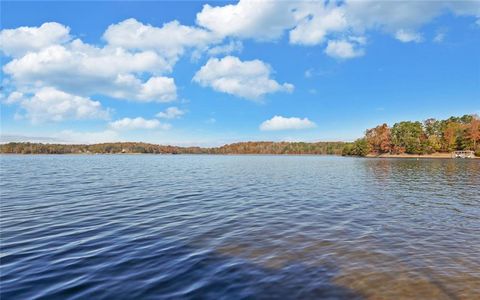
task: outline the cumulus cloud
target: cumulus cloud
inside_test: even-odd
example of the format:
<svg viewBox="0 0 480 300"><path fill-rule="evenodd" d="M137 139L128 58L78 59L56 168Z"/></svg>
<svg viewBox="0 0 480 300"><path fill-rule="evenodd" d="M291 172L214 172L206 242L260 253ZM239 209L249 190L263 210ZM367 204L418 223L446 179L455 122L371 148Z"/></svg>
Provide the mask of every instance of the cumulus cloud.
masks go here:
<svg viewBox="0 0 480 300"><path fill-rule="evenodd" d="M219 35L224 37L229 36L243 38L253 38L259 40L270 40L280 38L286 29L295 25L295 21L294 16L290 10L293 9L288 1L268 1L242 0L235 4L214 7L208 4L204 5L202 11L197 14L196 19L197 24L206 28Z"/></svg>
<svg viewBox="0 0 480 300"><path fill-rule="evenodd" d="M31 51L37 51L49 46L66 42L70 39L69 28L61 24L53 22L49 22L37 27L21 27L14 29L5 29L0 32L0 40L1 50L7 55L17 57L21 56Z"/></svg>
<svg viewBox="0 0 480 300"><path fill-rule="evenodd" d="M169 124L164 124L159 121L155 119L145 119L141 117L135 118L125 118L115 121L109 123L110 128L117 130L125 130L148 129L154 129L159 128L167 130L171 127Z"/></svg>
<svg viewBox="0 0 480 300"><path fill-rule="evenodd" d="M288 130L294 130L307 129L316 127L316 124L307 118L287 117L279 116L275 116L270 119L263 122L260 126L260 130L265 131Z"/></svg>
<svg viewBox="0 0 480 300"><path fill-rule="evenodd" d="M162 77L151 77L147 82L141 85L140 92L138 96L138 99L147 101L168 102L176 99L177 96L176 91L176 86L172 78Z"/></svg>
<svg viewBox="0 0 480 300"><path fill-rule="evenodd" d="M110 25L104 33L103 37L110 45L126 49L139 50L151 50L157 52L167 60L172 66L176 61L184 52L187 48L204 48L213 43L221 42L221 38L213 32L196 27L186 26L181 24L177 21L173 21L165 24L161 27L156 27L148 24L144 24L132 18L123 21L117 24Z"/></svg>
<svg viewBox="0 0 480 300"><path fill-rule="evenodd" d="M222 59L212 58L196 73L193 80L206 88L208 86L217 91L248 99L257 99L267 94L281 91L290 92L295 88L292 84L286 83L280 84L276 81L270 78L271 74L271 70L270 66L260 60L242 61L238 57L228 56Z"/></svg>
<svg viewBox="0 0 480 300"><path fill-rule="evenodd" d="M208 4L204 5L202 11L197 14L196 23L224 37L250 38L258 40L275 40L281 38L284 34L288 30L291 44L314 45L321 44L329 33L345 30L348 26L347 21L344 15L344 9L336 4L326 3L322 1L275 1L241 0L237 3L214 7Z"/></svg>
<svg viewBox="0 0 480 300"><path fill-rule="evenodd" d="M156 117L160 118L169 119L173 119L178 118L185 114L185 111L182 110L177 107L169 107L164 111L157 114L156 113Z"/></svg>
<svg viewBox="0 0 480 300"><path fill-rule="evenodd" d="M67 45L58 45L50 46L37 52L31 52L22 57L13 59L3 67L3 71L10 76L19 90L30 90L44 86L52 86L65 92L87 96L91 94L102 94L116 98L138 101L150 101L165 102L175 100L176 96L176 88L172 78L162 77L151 77L146 82L142 82L137 74L144 72L154 73L168 68L164 59L151 51L132 53L120 48L113 48L109 47L99 48L85 44L78 39Z"/></svg>
<svg viewBox="0 0 480 300"><path fill-rule="evenodd" d="M337 58L345 59L357 57L364 55L364 50L359 48L356 44L350 41L344 40L329 40L325 52L328 55Z"/></svg>
<svg viewBox="0 0 480 300"><path fill-rule="evenodd" d="M90 97L101 95L124 100L147 102L169 102L177 99L177 90L174 80L166 75L172 71L177 61L188 52L217 56L242 51L242 39L269 40L278 40L287 33L291 44L310 46L323 45L325 54L338 58L346 59L365 55L365 37L372 30L384 32L403 42L419 42L423 41L422 26L445 13L476 18L476 24L480 19L480 1L387 1L368 0L322 1L276 1L242 0L234 4L204 5L196 16L196 25L186 26L175 20L157 27L132 18L110 25L103 34L105 44L100 46L85 43L72 37L68 26L49 21L36 27L21 27L0 30L0 50L8 58L3 66L4 86L11 93L9 97L2 99L2 103L18 104L22 107L34 98L36 94L50 88L76 99L84 99L94 102ZM215 90L250 99L257 99L268 93L293 90L293 85L286 83L281 84L272 79L270 67L259 60L243 61L231 56L220 59L212 58L195 74L194 81ZM444 34L439 33L433 39L434 43L443 40ZM77 114L60 114L78 118ZM53 114L55 120L64 119ZM28 95L22 98L19 94Z"/></svg>
<svg viewBox="0 0 480 300"><path fill-rule="evenodd" d="M32 76L45 69L41 74L46 75L50 72L58 70L57 72L74 72L69 70L78 67L77 74L81 76L92 76L97 73L98 78L120 74L144 72L159 73L169 71L170 69L165 60L154 52L150 51L138 52L133 53L121 48L109 47L100 48L86 44L77 39L66 45L53 45L36 52L29 53L8 63L4 68L6 72L12 74L14 78Z"/></svg>
<svg viewBox="0 0 480 300"><path fill-rule="evenodd" d="M24 118L25 117L36 123L44 121L62 121L68 119L105 119L109 117L109 111L103 109L100 102L63 92L51 87L45 87L36 92L31 98L23 99L23 94L20 104L25 112Z"/></svg>
<svg viewBox="0 0 480 300"><path fill-rule="evenodd" d="M205 5L197 15L196 23L224 37L251 38L259 40L275 40L281 38L285 32L289 32L289 40L291 44L310 45L320 45L331 40L341 40L352 33L361 35L370 30L378 30L388 33L404 42L409 41L420 42L422 33L417 33L418 29L440 15L449 12L459 16L473 16L480 20L480 1L383 1L371 0L359 1L355 0L337 1L275 1L241 0L237 3L220 6Z"/></svg>
<svg viewBox="0 0 480 300"><path fill-rule="evenodd" d="M317 45L323 43L329 34L343 31L348 28L348 24L343 7L339 7L334 4L328 4L324 5L323 2L306 2L299 6L299 9L294 13L298 22L295 28L289 32L289 36L291 44L312 45Z"/></svg>
<svg viewBox="0 0 480 300"><path fill-rule="evenodd" d="M169 102L177 99L177 90L174 79L163 75L172 71L174 65L181 55L188 49L210 50L217 53L236 50L241 46L241 42L224 45L224 48L209 48L222 40L213 32L194 26L185 26L176 21L169 22L160 27L144 24L134 19L128 19L119 23L110 25L102 36L107 44L101 47L85 43L78 39L72 40L67 26L56 23L45 23L38 27L21 27L13 29L5 29L0 32L1 43L0 50L12 58L2 68L9 81L9 89L21 94L34 94L43 88L50 87L68 94L86 98L99 94L123 100L146 102ZM20 103L15 98L18 94L12 94L4 103Z"/></svg>
<svg viewBox="0 0 480 300"><path fill-rule="evenodd" d="M423 41L423 38L421 34L411 31L401 29L396 32L395 37L398 40L405 43L410 42L414 42L418 43Z"/></svg>

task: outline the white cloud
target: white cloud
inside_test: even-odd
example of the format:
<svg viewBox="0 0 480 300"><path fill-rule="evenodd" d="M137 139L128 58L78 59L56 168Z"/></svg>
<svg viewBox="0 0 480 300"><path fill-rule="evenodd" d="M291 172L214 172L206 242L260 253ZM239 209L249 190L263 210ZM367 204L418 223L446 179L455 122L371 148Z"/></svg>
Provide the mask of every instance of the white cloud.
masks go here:
<svg viewBox="0 0 480 300"><path fill-rule="evenodd" d="M177 97L176 90L176 86L172 78L162 77L152 77L144 84L142 84L140 92L138 99L149 101L166 102L174 101Z"/></svg>
<svg viewBox="0 0 480 300"><path fill-rule="evenodd" d="M236 4L232 4L214 7L208 4L204 5L202 11L197 14L196 18L197 24L206 28L224 37L229 36L243 38L252 38L262 40L270 40L280 38L285 30L295 25L294 17L291 11L292 5L287 1L269 1L247 0L241 0Z"/></svg>
<svg viewBox="0 0 480 300"><path fill-rule="evenodd" d="M169 119L173 119L178 118L185 114L185 111L182 110L177 107L169 107L165 111L157 113L156 117L160 118Z"/></svg>
<svg viewBox="0 0 480 300"><path fill-rule="evenodd" d="M275 116L270 119L263 122L260 126L260 130L265 131L290 130L294 130L307 129L316 127L316 124L307 118L287 117L279 116Z"/></svg>
<svg viewBox="0 0 480 300"><path fill-rule="evenodd" d="M161 27L156 27L139 22L135 19L131 18L123 21L117 24L113 24L108 27L103 36L108 43L110 45L126 49L141 50L151 50L157 52L167 60L171 66L174 64L187 48L205 48L210 44L222 41L217 35L211 32L197 27L193 27L182 25L177 21L173 21L165 24Z"/></svg>
<svg viewBox="0 0 480 300"><path fill-rule="evenodd" d="M449 12L459 16L474 16L480 20L480 1L434 1L388 1L368 0L360 1L356 0L334 1L281 1L241 0L237 3L214 7L207 4L197 16L197 24L211 30L224 37L251 38L262 40L275 40L281 38L285 31L289 31L290 44L318 45L331 39L344 39L344 36L352 33L361 34L368 30L380 30L395 36L400 29L409 32L415 32L424 25L443 14ZM416 37L411 41L419 41ZM405 37L404 33L399 35Z"/></svg>
<svg viewBox="0 0 480 300"><path fill-rule="evenodd" d="M69 28L58 23L52 22L45 23L39 27L21 27L14 29L5 29L0 32L0 48L7 55L16 57L21 56L30 51L37 51L49 46L66 42L70 39Z"/></svg>
<svg viewBox="0 0 480 300"><path fill-rule="evenodd" d="M364 50L357 47L354 43L344 40L329 40L325 52L328 55L337 58L345 59L357 57L364 55Z"/></svg>
<svg viewBox="0 0 480 300"><path fill-rule="evenodd" d="M227 44L221 45L210 48L207 52L209 55L214 56L224 54L229 54L235 52L240 52L243 50L243 46L242 42L238 41L231 41Z"/></svg>
<svg viewBox="0 0 480 300"><path fill-rule="evenodd" d="M295 28L290 31L290 43L294 44L309 45L317 45L323 43L329 34L346 30L348 26L343 7L339 7L334 4L325 4L322 2L306 2L300 4L298 9L294 13L298 22Z"/></svg>
<svg viewBox="0 0 480 300"><path fill-rule="evenodd" d="M46 90L51 89L68 96L76 105L89 106L85 103L99 103L89 98L100 94L119 99L144 102L169 102L177 99L177 90L174 80L164 74L171 72L178 59L188 51L216 56L242 50L243 45L240 39L277 40L288 32L290 44L311 45L326 45L325 53L338 58L350 58L364 55L365 36L372 30L382 31L404 42L422 42L422 26L445 13L476 18L477 25L480 19L480 1L402 1L353 0L337 1L279 1L241 0L237 3L217 6L205 5L196 17L196 26L185 26L176 21L169 22L157 27L131 19L110 25L103 34L105 45L92 45L73 38L67 26L53 22L45 23L37 27L21 27L0 30L0 49L9 58L3 67L3 85L11 96L2 96L2 103L15 103L25 110L30 119L45 119L62 120L66 118L83 118L79 112L73 110L53 115L48 109L37 109L35 103L39 102L36 95L44 95ZM194 80L203 86L210 86L215 90L250 99L257 99L268 93L293 90L293 85L287 83L281 84L271 78L271 68L260 60L242 61L235 57L229 56L222 59L210 59L195 75ZM440 32L432 39L436 42L442 41L445 35Z"/></svg>
<svg viewBox="0 0 480 300"><path fill-rule="evenodd" d="M99 94L119 99L143 102L169 102L177 99L177 89L173 78L161 76L163 73L170 72L178 59L187 49L193 48L207 51L211 44L220 42L221 38L209 31L201 28L181 25L178 21L169 22L160 27L142 24L134 19L128 19L122 22L109 26L104 35L107 45L100 47L87 44L78 39L72 41L67 27L57 23L45 23L38 27L24 27L2 30L0 34L2 51L13 58L3 66L3 72L7 75L10 90L26 94L33 94L45 87L52 87L59 91L86 98ZM235 51L241 47L241 42L224 45L224 48L211 48L212 52ZM15 102L13 98L3 101Z"/></svg>
<svg viewBox="0 0 480 300"><path fill-rule="evenodd" d="M20 58L13 59L3 67L4 72L11 76L18 90L30 90L45 86L52 86L65 92L87 96L91 94L102 94L116 98L137 101L151 101L164 102L176 100L176 89L173 79L165 77L152 77L143 83L137 74L142 73L155 73L159 71L168 69L165 61L154 52L150 51L131 53L123 49L107 47L99 48L85 44L79 40L75 40L69 45L54 45L37 52L31 52Z"/></svg>
<svg viewBox="0 0 480 300"><path fill-rule="evenodd" d="M121 48L109 47L100 48L86 44L77 39L71 43L64 45L53 45L36 52L29 53L22 57L14 59L5 66L4 70L8 73L12 74L14 78L31 76L32 78L36 74L48 75L51 72L73 72L81 76L95 76L99 78L106 77L110 77L120 74L146 72L158 74L163 72L170 71L170 68L163 58L159 56L154 52L148 51L132 53ZM79 68L75 72L73 68Z"/></svg>
<svg viewBox="0 0 480 300"><path fill-rule="evenodd" d="M400 41L405 43L410 42L414 42L419 43L423 41L423 39L422 35L416 32L400 29L395 34L395 38Z"/></svg>
<svg viewBox="0 0 480 300"><path fill-rule="evenodd" d="M192 80L205 87L208 86L212 87L214 90L249 99L256 99L260 98L266 94L282 91L291 92L294 88L292 84L286 83L281 84L270 78L271 72L270 66L259 60L246 61L242 61L236 57L228 56L222 59L212 58L196 73Z"/></svg>
<svg viewBox="0 0 480 300"><path fill-rule="evenodd" d="M165 130L170 129L171 126L168 124L164 124L155 119L148 120L141 117L135 118L125 118L109 123L110 128L117 130L124 130L147 129L153 129L160 128Z"/></svg>
<svg viewBox="0 0 480 300"><path fill-rule="evenodd" d="M456 1L454 0L446 1L385 1L367 0L363 1L350 0L345 3L346 16L350 25L354 30L361 31L371 29L380 29L393 34L400 30L414 31L442 14L450 11L457 15L467 15L480 17L480 2L476 1Z"/></svg>
<svg viewBox="0 0 480 300"><path fill-rule="evenodd" d="M68 119L107 119L110 113L106 110L102 109L100 102L91 100L90 98L86 98L66 93L55 89L51 87L45 87L36 92L31 98L27 99L21 100L20 104L27 114L23 116L35 123L45 121L62 121Z"/></svg>

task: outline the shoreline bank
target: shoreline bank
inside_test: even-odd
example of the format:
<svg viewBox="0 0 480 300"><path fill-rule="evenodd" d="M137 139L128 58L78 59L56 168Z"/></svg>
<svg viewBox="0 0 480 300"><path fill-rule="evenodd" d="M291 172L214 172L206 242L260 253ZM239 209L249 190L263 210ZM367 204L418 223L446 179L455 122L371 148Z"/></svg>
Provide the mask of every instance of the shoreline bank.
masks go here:
<svg viewBox="0 0 480 300"><path fill-rule="evenodd" d="M364 157L371 158L407 158L405 159L412 158L418 158L439 159L454 159L451 153L442 153L422 154L424 155L416 154L407 154L403 153L405 154L382 154L378 155L374 154L369 154ZM480 157L475 157L473 158L469 158L472 159L480 159Z"/></svg>
<svg viewBox="0 0 480 300"><path fill-rule="evenodd" d="M203 155L226 156L326 156L347 157L351 157L375 159L461 159L459 158L453 158L451 153L437 153L421 155L417 154L382 154L378 155L374 154L369 154L365 156L353 156L347 155L347 156L336 154L293 154L257 153L137 153L133 152L127 153L86 153L88 152L80 153L0 153L0 155L4 155L8 156L13 155L18 155L23 156L30 155L34 156L53 155L69 156L84 155L88 156L105 155L162 155L166 156L175 155L198 155L203 156ZM467 159L480 159L480 157L474 157L472 158L464 158Z"/></svg>

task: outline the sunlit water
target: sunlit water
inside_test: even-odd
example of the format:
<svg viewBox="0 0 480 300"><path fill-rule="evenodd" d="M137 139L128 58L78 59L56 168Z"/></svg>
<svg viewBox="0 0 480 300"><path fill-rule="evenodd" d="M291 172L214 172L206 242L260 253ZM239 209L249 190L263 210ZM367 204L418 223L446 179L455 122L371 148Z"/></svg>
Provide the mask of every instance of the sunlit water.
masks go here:
<svg viewBox="0 0 480 300"><path fill-rule="evenodd" d="M480 160L391 160L311 156L238 156L84 155L39 156L1 156L1 268L0 299L66 298L87 299L240 299L276 298L323 299L480 299Z"/></svg>

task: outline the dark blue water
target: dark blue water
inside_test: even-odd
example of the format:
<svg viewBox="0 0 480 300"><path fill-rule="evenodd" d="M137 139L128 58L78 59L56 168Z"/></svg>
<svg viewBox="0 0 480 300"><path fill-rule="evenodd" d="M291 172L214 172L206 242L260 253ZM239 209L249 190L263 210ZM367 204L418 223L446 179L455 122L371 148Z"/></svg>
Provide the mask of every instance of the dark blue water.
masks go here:
<svg viewBox="0 0 480 300"><path fill-rule="evenodd" d="M480 160L391 160L311 156L228 156L80 155L52 156L1 156L1 214L0 299L239 299L279 298L285 299L480 299Z"/></svg>

